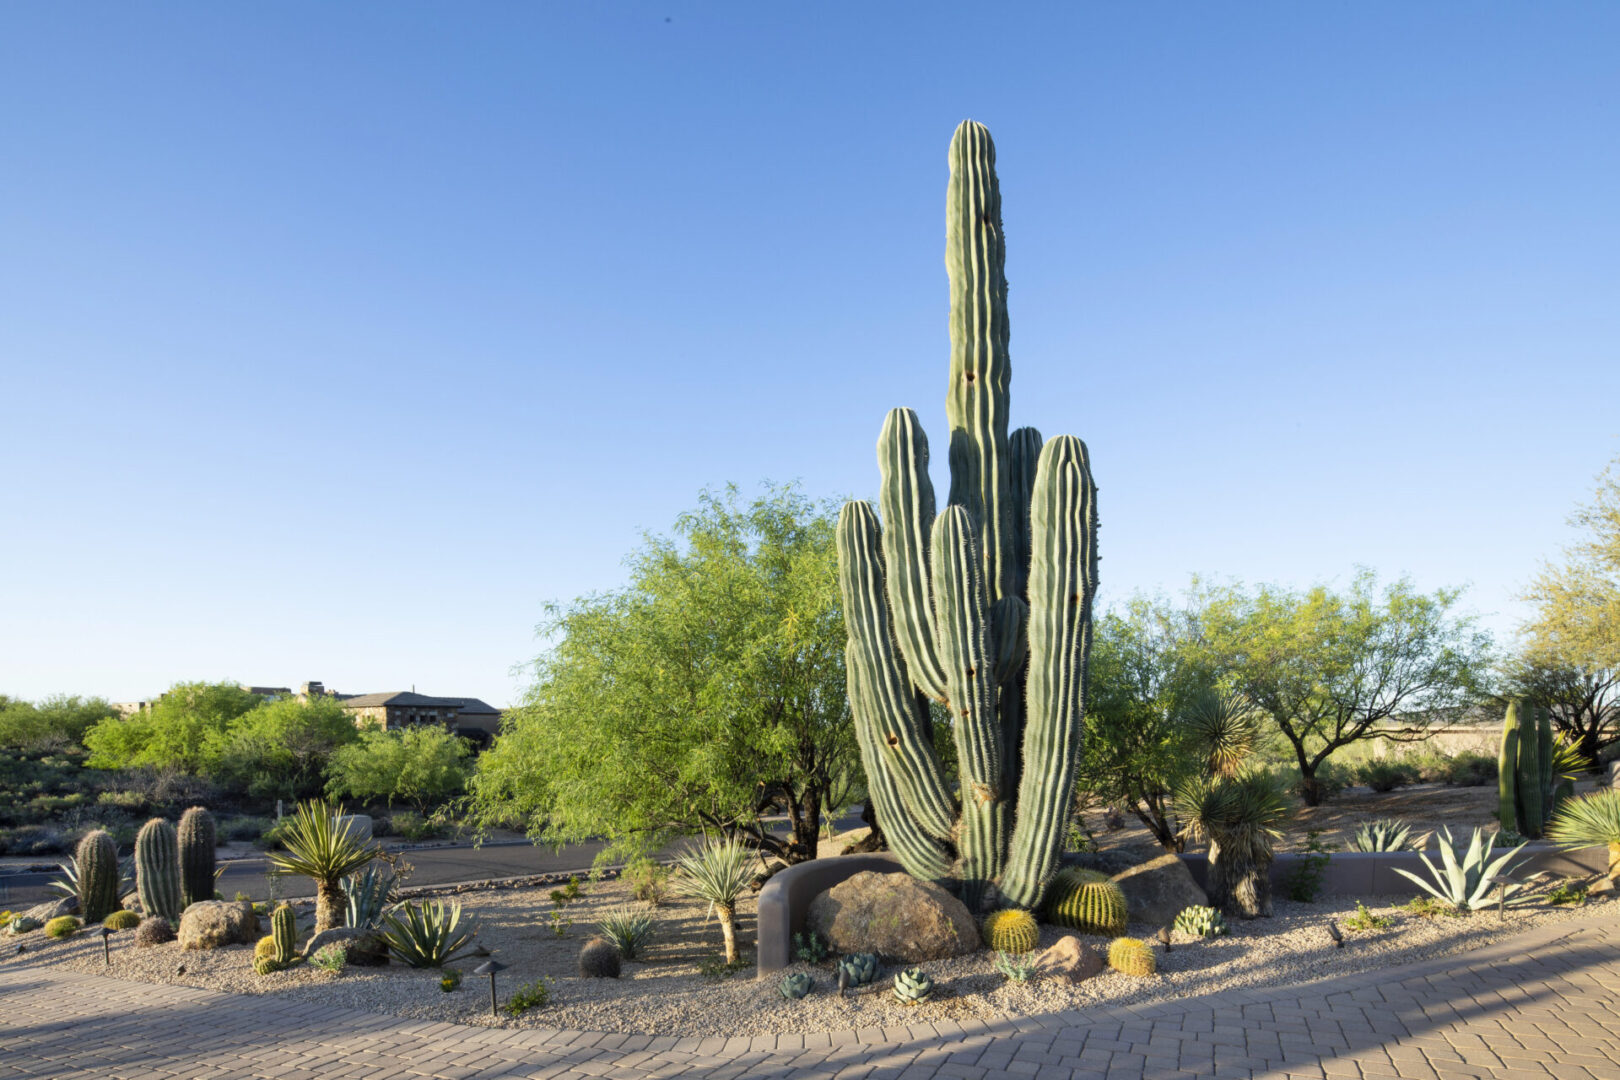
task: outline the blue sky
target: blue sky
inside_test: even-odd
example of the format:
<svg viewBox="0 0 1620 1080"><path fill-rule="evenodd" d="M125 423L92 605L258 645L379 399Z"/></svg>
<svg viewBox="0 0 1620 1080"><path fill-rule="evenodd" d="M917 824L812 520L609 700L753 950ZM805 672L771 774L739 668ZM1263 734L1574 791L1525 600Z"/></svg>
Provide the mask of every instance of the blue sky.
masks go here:
<svg viewBox="0 0 1620 1080"><path fill-rule="evenodd" d="M814 497L876 494L875 437L887 407L913 405L942 446L947 355L943 215L948 137L964 116L986 122L997 140L1008 245L1015 422L1087 439L1101 490L1104 596L1183 588L1192 573L1251 581L1346 583L1358 564L1429 587L1468 584L1467 604L1505 634L1522 613L1512 597L1570 535L1564 519L1620 447L1620 218L1613 193L1620 170L1620 8L1610 4L1404 4L724 5L666 4L8 4L0 9L0 427L0 691L32 698L61 690L136 699L193 678L515 698L543 602L616 586L643 529L664 531L704 486L798 479Z"/></svg>

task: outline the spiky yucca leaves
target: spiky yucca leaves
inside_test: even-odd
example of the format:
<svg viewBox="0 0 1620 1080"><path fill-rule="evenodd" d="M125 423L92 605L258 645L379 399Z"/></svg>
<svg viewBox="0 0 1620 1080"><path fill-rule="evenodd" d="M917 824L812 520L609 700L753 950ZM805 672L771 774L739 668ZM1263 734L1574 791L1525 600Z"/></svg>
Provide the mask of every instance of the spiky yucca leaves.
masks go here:
<svg viewBox="0 0 1620 1080"><path fill-rule="evenodd" d="M88 833L80 840L75 852L76 883L81 915L87 922L100 922L120 907L118 892L119 871L116 847L111 835L103 830L97 829Z"/></svg>
<svg viewBox="0 0 1620 1080"><path fill-rule="evenodd" d="M1086 933L1104 936L1119 936L1126 931L1128 915L1127 903L1122 889L1103 872L1070 866L1059 872L1049 887L1045 910L1049 922Z"/></svg>
<svg viewBox="0 0 1620 1080"><path fill-rule="evenodd" d="M1020 909L1002 909L987 916L983 922L982 934L986 944L997 952L1020 954L1033 950L1039 943L1039 929L1036 919L1027 911Z"/></svg>
<svg viewBox="0 0 1620 1080"><path fill-rule="evenodd" d="M212 899L215 894L215 852L217 835L213 816L206 808L194 806L187 809L180 818L177 832L183 900L186 905Z"/></svg>
<svg viewBox="0 0 1620 1080"><path fill-rule="evenodd" d="M1109 966L1121 973L1135 977L1144 977L1152 975L1156 972L1156 956L1152 948L1142 940L1121 936L1110 943L1107 957Z"/></svg>
<svg viewBox="0 0 1620 1080"><path fill-rule="evenodd" d="M358 871L378 855L379 849L356 832L352 819L345 819L340 827L334 819L344 816L343 805L333 806L321 798L299 804L291 826L282 838L287 851L268 853L268 858L277 874L308 877L316 883L316 914L314 932L319 933L342 925L347 900L342 884L343 878Z"/></svg>
<svg viewBox="0 0 1620 1080"><path fill-rule="evenodd" d="M1522 849L1521 845L1491 861L1492 848L1481 829L1475 827L1468 850L1459 858L1456 850L1457 844L1448 827L1442 827L1439 838L1442 867L1435 866L1426 853L1420 853L1420 858L1428 870L1431 880L1427 881L1412 872L1397 868L1395 872L1411 880L1437 899L1451 905L1454 910L1465 913L1505 901L1507 906L1513 906L1527 899L1516 895L1523 887L1519 882L1498 886L1498 878L1512 873L1520 864L1508 865L1511 859Z"/></svg>
<svg viewBox="0 0 1620 1080"><path fill-rule="evenodd" d="M1422 841L1412 838L1410 825L1394 818L1386 818L1363 823L1348 844L1349 850L1360 852L1397 852L1417 849Z"/></svg>
<svg viewBox="0 0 1620 1080"><path fill-rule="evenodd" d="M1178 932L1200 937L1206 939L1225 935L1230 931L1220 910L1211 907L1199 905L1193 905L1182 910L1175 918L1172 929Z"/></svg>
<svg viewBox="0 0 1620 1080"><path fill-rule="evenodd" d="M404 903L385 916L381 934L392 955L413 968L439 967L468 953L475 947L476 928L460 928L462 909L458 902L425 901L419 906L411 902Z"/></svg>
<svg viewBox="0 0 1620 1080"><path fill-rule="evenodd" d="M1208 840L1208 883L1206 890L1212 905L1228 914L1245 918L1268 917L1272 914L1270 873L1275 841L1291 807L1281 781L1269 772L1254 769L1232 777L1193 778L1179 786L1174 795L1175 808L1185 823L1183 831L1194 840Z"/></svg>
<svg viewBox="0 0 1620 1080"><path fill-rule="evenodd" d="M786 974L778 985L779 992L785 998L791 1000L801 999L808 995L814 985L814 977L806 973Z"/></svg>
<svg viewBox="0 0 1620 1080"><path fill-rule="evenodd" d="M1563 802L1546 830L1548 839L1568 849L1606 844L1608 853L1608 875L1611 880L1620 880L1620 789L1610 789Z"/></svg>
<svg viewBox="0 0 1620 1080"><path fill-rule="evenodd" d="M1221 693L1210 688L1194 695L1187 707L1184 719L1190 735L1206 752L1209 771L1218 776L1235 776L1253 753L1261 736L1260 716L1246 698L1235 692Z"/></svg>
<svg viewBox="0 0 1620 1080"><path fill-rule="evenodd" d="M904 1004L914 1004L926 1000L933 993L934 983L930 976L920 968L912 967L895 974L893 984L895 997Z"/></svg>
<svg viewBox="0 0 1620 1080"><path fill-rule="evenodd" d="M596 925L602 936L614 944L619 950L624 960L634 960L643 952L651 938L654 926L654 919L650 912L636 910L626 904L606 912Z"/></svg>
<svg viewBox="0 0 1620 1080"><path fill-rule="evenodd" d="M724 943L726 964L734 964L737 960L737 947L735 937L735 914L737 902L752 880L747 848L738 840L706 841L698 850L681 853L675 861L680 874L675 878L674 889L682 895L706 902L720 922Z"/></svg>

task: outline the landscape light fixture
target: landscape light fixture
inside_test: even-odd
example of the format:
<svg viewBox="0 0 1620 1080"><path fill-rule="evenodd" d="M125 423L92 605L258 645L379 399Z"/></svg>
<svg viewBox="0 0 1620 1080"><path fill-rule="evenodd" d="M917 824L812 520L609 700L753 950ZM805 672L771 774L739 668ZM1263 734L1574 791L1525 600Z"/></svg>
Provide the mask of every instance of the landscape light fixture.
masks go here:
<svg viewBox="0 0 1620 1080"><path fill-rule="evenodd" d="M496 973L505 969L507 966L492 958L475 968L473 973L477 975L488 975L490 984L490 996L492 1017L497 1017L496 983L495 979Z"/></svg>
<svg viewBox="0 0 1620 1080"><path fill-rule="evenodd" d="M1172 951L1172 933L1169 925L1160 927L1157 933L1157 940L1163 945L1164 949L1167 954Z"/></svg>
<svg viewBox="0 0 1620 1080"><path fill-rule="evenodd" d="M1505 899L1510 887L1518 883L1509 875L1504 874L1498 877L1497 881L1499 888L1499 921L1505 922Z"/></svg>
<svg viewBox="0 0 1620 1080"><path fill-rule="evenodd" d="M111 928L103 926L101 929L101 935L103 939L104 951L104 961L106 966L110 967L110 938L113 932Z"/></svg>

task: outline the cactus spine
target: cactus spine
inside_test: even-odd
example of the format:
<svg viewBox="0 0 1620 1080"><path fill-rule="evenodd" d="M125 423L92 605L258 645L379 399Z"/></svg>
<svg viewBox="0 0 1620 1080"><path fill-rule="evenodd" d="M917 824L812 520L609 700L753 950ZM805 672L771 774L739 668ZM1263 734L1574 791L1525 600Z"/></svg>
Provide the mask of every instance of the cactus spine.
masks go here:
<svg viewBox="0 0 1620 1080"><path fill-rule="evenodd" d="M971 120L959 126L951 143L946 259L951 295L951 362L947 402L951 480L949 504L937 517L926 437L911 409L891 410L878 440L882 520L864 501L845 504L837 528L840 582L850 639L847 654L849 697L877 817L904 867L916 877L952 884L972 910L987 910L997 898L1026 910L1038 906L1060 853L1079 750L1096 578L1096 496L1085 445L1068 435L1045 442L1032 427L1008 432L1010 366L1000 199L989 132ZM949 785L933 749L929 700L948 710L959 763L959 787Z"/></svg>
<svg viewBox="0 0 1620 1080"><path fill-rule="evenodd" d="M294 911L290 904L282 903L274 911L271 918L271 935L274 945L273 960L282 967L290 966L296 955L296 920Z"/></svg>
<svg viewBox="0 0 1620 1080"><path fill-rule="evenodd" d="M982 935L988 947L999 952L1022 954L1032 951L1039 943L1039 928L1033 915L1023 909L1004 909L993 913L986 918L982 928Z"/></svg>
<svg viewBox="0 0 1620 1080"><path fill-rule="evenodd" d="M183 908L176 831L170 823L160 818L153 818L144 825L137 835L135 846L136 884L144 915L157 915L176 923Z"/></svg>
<svg viewBox="0 0 1620 1080"><path fill-rule="evenodd" d="M178 826L178 841L183 898L186 905L215 898L215 864L216 830L213 816L204 807L191 807L183 813Z"/></svg>
<svg viewBox="0 0 1620 1080"><path fill-rule="evenodd" d="M1111 942L1108 952L1108 960L1109 966L1124 974L1136 977L1144 977L1152 975L1156 972L1156 956L1151 946L1139 939L1120 937Z"/></svg>
<svg viewBox="0 0 1620 1080"><path fill-rule="evenodd" d="M116 846L111 836L106 831L98 829L86 834L77 845L75 856L80 914L86 923L100 922L120 907L118 892L119 879Z"/></svg>
<svg viewBox="0 0 1620 1080"><path fill-rule="evenodd" d="M1091 934L1114 937L1121 935L1126 931L1128 915L1126 898L1120 887L1105 874L1098 871L1078 868L1070 868L1060 872L1054 879L1050 887L1046 904L1047 919L1052 923Z"/></svg>

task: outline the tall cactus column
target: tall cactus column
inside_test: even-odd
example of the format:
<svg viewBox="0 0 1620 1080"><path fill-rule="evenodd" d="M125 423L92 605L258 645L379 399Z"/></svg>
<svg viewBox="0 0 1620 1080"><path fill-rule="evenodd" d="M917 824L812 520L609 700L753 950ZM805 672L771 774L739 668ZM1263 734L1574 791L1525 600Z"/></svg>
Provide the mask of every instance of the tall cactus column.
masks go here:
<svg viewBox="0 0 1620 1080"><path fill-rule="evenodd" d="M951 359L947 401L951 481L949 505L936 516L926 437L911 409L891 410L878 440L882 523L867 503L846 503L839 522L840 579L850 640L847 654L851 705L879 819L908 872L953 883L970 907L982 910L998 898L1021 908L1037 906L1062 848L1080 743L1096 568L1096 502L1085 444L1068 436L1045 443L1033 427L1008 432L1010 370L1004 251L994 147L985 128L970 121L957 128L950 150L946 260L951 294ZM934 756L926 710L931 699L949 715L958 758L958 785L951 791Z"/></svg>
<svg viewBox="0 0 1620 1080"><path fill-rule="evenodd" d="M171 921L178 919L184 906L182 896L177 838L174 826L164 819L154 817L144 825L137 835L135 845L136 885L144 915L159 915Z"/></svg>

